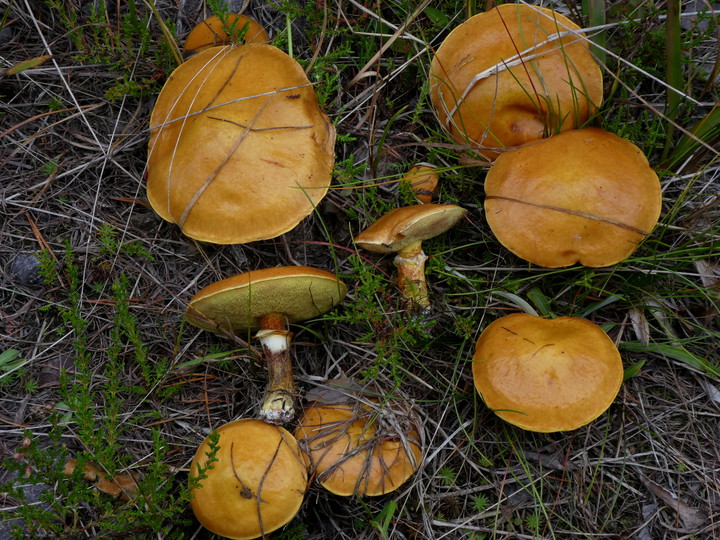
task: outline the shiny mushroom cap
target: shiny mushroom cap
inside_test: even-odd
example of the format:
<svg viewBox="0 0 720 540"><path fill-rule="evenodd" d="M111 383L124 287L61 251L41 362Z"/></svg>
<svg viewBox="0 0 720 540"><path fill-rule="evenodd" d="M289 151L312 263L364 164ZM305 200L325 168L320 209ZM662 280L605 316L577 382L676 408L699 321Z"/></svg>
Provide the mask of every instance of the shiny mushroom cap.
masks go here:
<svg viewBox="0 0 720 540"><path fill-rule="evenodd" d="M186 38L184 49L186 55L194 54L211 47L222 45L231 44L233 40L227 33L221 20L218 16L212 16L197 24L190 32ZM238 33L246 29L242 39L242 44L255 43L269 43L270 39L267 33L259 23L247 16L240 14L229 14L227 20L228 25Z"/></svg>
<svg viewBox="0 0 720 540"><path fill-rule="evenodd" d="M623 379L623 369L621 357L613 342L600 327L582 318L564 317L548 320L526 314L511 314L496 320L485 329L478 340L473 358L472 369L475 386L485 403L502 419L523 429L538 432L552 432L574 430L592 421L605 412L617 395Z"/></svg>
<svg viewBox="0 0 720 540"><path fill-rule="evenodd" d="M212 444L208 437L198 448L190 468L190 475L198 478L201 466L208 478L200 479L200 486L192 489L191 507L196 517L204 527L216 534L229 538L246 539L262 537L288 523L297 513L303 501L307 483L307 470L297 442L291 434L281 427L270 425L256 419L241 419L226 424L217 429L219 449L215 455L216 461L208 468L208 454L212 452Z"/></svg>
<svg viewBox="0 0 720 540"><path fill-rule="evenodd" d="M221 244L243 243L272 238L291 230L318 205L329 187L334 160L335 129L319 106L316 94L300 65L285 53L270 45L252 44L240 46L213 47L198 53L176 68L160 93L152 113L148 160L147 194L151 205L163 219L178 224L185 235L198 240Z"/></svg>
<svg viewBox="0 0 720 540"><path fill-rule="evenodd" d="M375 400L356 401L352 397L348 399L317 401L306 408L294 434L307 457L311 470L315 472L319 483L330 492L342 496L378 496L397 490L418 468L422 457L420 429L407 408L400 404L380 406Z"/></svg>
<svg viewBox="0 0 720 540"><path fill-rule="evenodd" d="M434 237L444 233L460 221L467 212L464 208L455 205L435 204L419 204L394 209L383 216L357 236L355 238L355 243L362 248L372 252L381 253L391 253L398 252L411 245Z"/></svg>
<svg viewBox="0 0 720 540"><path fill-rule="evenodd" d="M442 127L460 144L478 147L481 155L493 160L498 155L498 151L484 150L519 146L563 130L581 127L599 105L603 97L602 73L589 51L588 42L576 24L555 11L537 6L509 3L473 16L452 31L438 49L431 65L430 97Z"/></svg>
<svg viewBox="0 0 720 540"><path fill-rule="evenodd" d="M335 275L323 270L302 266L288 266L256 270L236 275L209 285L197 293L189 302L186 315L190 323L206 330L216 331L220 328L234 332L259 328L263 317L270 314L282 314L290 324L317 317L331 310L342 301L348 289Z"/></svg>
<svg viewBox="0 0 720 540"><path fill-rule="evenodd" d="M577 263L592 267L610 266L627 258L653 229L661 212L662 193L658 177L639 148L624 139L600 129L587 128L566 132L525 147L503 153L489 170L485 182L486 199L485 206L486 218L493 232L502 244L518 256L537 265L552 268L568 266Z"/></svg>
<svg viewBox="0 0 720 540"><path fill-rule="evenodd" d="M439 176L434 165L423 163L418 163L409 169L407 173L403 176L402 182L407 183L413 192L418 202L425 204L430 204L438 189Z"/></svg>

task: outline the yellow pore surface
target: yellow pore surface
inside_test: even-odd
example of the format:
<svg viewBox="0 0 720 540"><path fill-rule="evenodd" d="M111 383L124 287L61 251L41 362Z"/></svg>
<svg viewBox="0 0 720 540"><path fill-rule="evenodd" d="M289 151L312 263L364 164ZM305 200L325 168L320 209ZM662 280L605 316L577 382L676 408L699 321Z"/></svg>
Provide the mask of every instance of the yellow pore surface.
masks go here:
<svg viewBox="0 0 720 540"><path fill-rule="evenodd" d="M539 432L550 432L574 430L592 421L604 412L615 399L623 379L623 368L620 354L612 341L599 326L580 318L564 317L548 320L526 314L512 314L494 321L482 333L477 343L472 366L474 381L477 390L489 408L504 420L524 429Z"/></svg>
<svg viewBox="0 0 720 540"><path fill-rule="evenodd" d="M228 538L245 539L261 537L283 526L293 518L301 506L305 494L307 479L307 470L296 440L291 434L281 427L267 424L256 419L242 419L225 424L218 429L220 448L216 455L218 461L205 473L209 476L201 481L202 487L193 490L191 504L193 511L202 525L214 533ZM205 467L211 447L207 438L198 449L191 467L191 475L198 476L198 464Z"/></svg>

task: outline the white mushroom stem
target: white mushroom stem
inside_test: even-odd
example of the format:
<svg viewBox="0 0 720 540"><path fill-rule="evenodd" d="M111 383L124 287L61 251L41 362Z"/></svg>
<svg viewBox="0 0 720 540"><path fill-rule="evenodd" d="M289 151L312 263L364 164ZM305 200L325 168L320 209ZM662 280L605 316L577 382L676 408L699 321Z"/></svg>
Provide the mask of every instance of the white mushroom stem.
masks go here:
<svg viewBox="0 0 720 540"><path fill-rule="evenodd" d="M417 241L399 251L394 259L394 263L398 270L398 285L402 307L410 313L421 313L430 309L430 304L425 273L425 263L428 257L423 251L421 242Z"/></svg>
<svg viewBox="0 0 720 540"><path fill-rule="evenodd" d="M266 391L259 415L260 419L271 424L284 424L292 421L295 415L295 398L296 392L294 382L292 361L290 354L290 344L292 337L292 333L288 331L286 318L280 314L270 314L261 318L261 329L257 332L256 337L262 345L266 362L268 374L268 382Z"/></svg>

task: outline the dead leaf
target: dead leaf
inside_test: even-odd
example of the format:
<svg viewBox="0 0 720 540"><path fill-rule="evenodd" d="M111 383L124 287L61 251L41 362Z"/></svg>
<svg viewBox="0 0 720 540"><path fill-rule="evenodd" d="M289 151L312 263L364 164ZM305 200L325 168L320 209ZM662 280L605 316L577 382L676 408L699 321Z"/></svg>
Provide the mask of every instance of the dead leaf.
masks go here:
<svg viewBox="0 0 720 540"><path fill-rule="evenodd" d="M82 466L85 473L83 477L84 479L95 483L95 487L100 491L108 495L126 502L137 498L138 492L138 481L141 477L138 473L132 472L117 474L114 476L106 475L98 465L92 462L87 462ZM65 475L72 475L78 464L76 458L69 458L63 470Z"/></svg>
<svg viewBox="0 0 720 540"><path fill-rule="evenodd" d="M650 492L659 499L663 501L666 505L676 511L685 529L689 531L697 530L703 527L708 521L709 516L704 510L692 507L659 485L655 483L643 475L640 471L636 470L636 472L641 481Z"/></svg>
<svg viewBox="0 0 720 540"><path fill-rule="evenodd" d="M44 63L53 56L47 55L43 55L26 60L14 65L6 70L5 75L16 75L28 69L35 67Z"/></svg>

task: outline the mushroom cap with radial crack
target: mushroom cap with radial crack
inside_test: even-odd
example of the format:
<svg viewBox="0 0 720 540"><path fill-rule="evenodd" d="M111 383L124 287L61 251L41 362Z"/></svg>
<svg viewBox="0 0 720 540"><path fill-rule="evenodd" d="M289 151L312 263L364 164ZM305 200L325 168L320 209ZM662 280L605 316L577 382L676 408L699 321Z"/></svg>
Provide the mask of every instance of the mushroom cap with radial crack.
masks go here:
<svg viewBox="0 0 720 540"><path fill-rule="evenodd" d="M362 248L372 252L381 253L395 253L417 242L426 240L442 234L457 224L468 213L465 209L456 205L440 204L418 204L394 209L377 220L354 239L355 243Z"/></svg>
<svg viewBox="0 0 720 540"><path fill-rule="evenodd" d="M223 23L218 16L212 16L197 24L186 37L183 53L187 55L195 54L210 47L232 44L232 39L225 30ZM229 14L226 22L240 32L247 24L247 29L242 39L242 44L257 43L269 43L270 39L263 27L255 20L243 14Z"/></svg>
<svg viewBox="0 0 720 540"><path fill-rule="evenodd" d="M148 157L147 196L152 207L163 219L178 224L186 235L197 240L220 244L244 243L273 238L292 229L315 209L328 190L334 161L335 127L320 109L316 93L301 66L285 53L270 45L251 44L240 46L213 47L198 53L176 68L165 84L152 111Z"/></svg>
<svg viewBox="0 0 720 540"><path fill-rule="evenodd" d="M658 177L639 148L614 134L595 128L587 128L580 130L571 130L516 150L504 152L489 170L485 182L485 212L487 221L500 243L521 258L538 265L551 268L569 266L576 263L592 267L610 266L627 258L656 225L661 212L662 194Z"/></svg>
<svg viewBox="0 0 720 540"><path fill-rule="evenodd" d="M493 160L503 148L516 147L557 132L582 126L601 103L603 95L602 72L589 51L588 41L577 25L559 13L546 8L522 4L508 3L471 17L452 31L438 49L431 63L430 97L441 125L457 143L478 148L479 154ZM562 37L552 35L565 32Z"/></svg>
<svg viewBox="0 0 720 540"><path fill-rule="evenodd" d="M615 399L623 380L623 367L621 357L614 343L599 326L582 318L564 317L549 320L523 313L516 313L496 319L483 331L477 342L472 364L474 384L487 406L504 420L526 430L540 432L553 432L574 430L589 423L604 413Z"/></svg>
<svg viewBox="0 0 720 540"><path fill-rule="evenodd" d="M415 195L419 203L426 204L430 204L438 189L439 176L436 170L436 166L425 163L418 163L409 169L401 181L407 183Z"/></svg>
<svg viewBox="0 0 720 540"><path fill-rule="evenodd" d="M196 293L188 304L186 315L189 322L203 329L215 332L220 328L235 333L245 330L259 328L261 317L272 314L283 314L290 324L317 317L331 310L341 302L347 293L346 285L330 272L306 266L282 266L245 272L211 284Z"/></svg>
<svg viewBox="0 0 720 540"><path fill-rule="evenodd" d="M290 432L279 426L271 425L256 419L240 419L223 425L217 429L219 449L215 456L217 460L205 473L208 477L200 480L200 486L192 490L191 506L196 517L204 527L214 533L228 538L245 539L261 537L287 524L297 513L303 501L307 484L307 469L297 442ZM210 439L206 438L197 450L190 468L190 475L198 477L199 467L205 468L212 448Z"/></svg>
<svg viewBox="0 0 720 540"><path fill-rule="evenodd" d="M405 483L419 467L422 457L421 431L418 423L407 404L396 402L381 405L374 399L359 399L338 394L339 400L326 394L305 409L294 433L307 459L310 470L317 474L318 482L331 493L341 496L378 496L392 492Z"/></svg>

